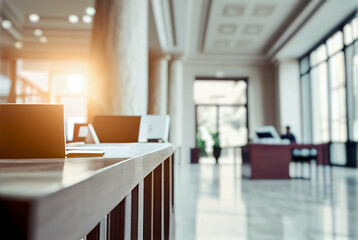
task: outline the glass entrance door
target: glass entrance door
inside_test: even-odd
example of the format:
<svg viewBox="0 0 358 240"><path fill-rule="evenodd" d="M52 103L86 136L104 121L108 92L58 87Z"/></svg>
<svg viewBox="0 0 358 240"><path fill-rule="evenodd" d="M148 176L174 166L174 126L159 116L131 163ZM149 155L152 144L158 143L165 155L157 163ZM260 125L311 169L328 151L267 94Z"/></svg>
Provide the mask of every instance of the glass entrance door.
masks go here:
<svg viewBox="0 0 358 240"><path fill-rule="evenodd" d="M200 162L211 163L215 162L213 155L214 147L219 146L221 150L220 162L231 163L235 160L234 158L237 148L246 145L248 141L248 129L247 92L247 84L245 80L220 80L216 81L208 80L209 81L201 80L194 85L194 97L196 105L196 146L201 149L201 157Z"/></svg>

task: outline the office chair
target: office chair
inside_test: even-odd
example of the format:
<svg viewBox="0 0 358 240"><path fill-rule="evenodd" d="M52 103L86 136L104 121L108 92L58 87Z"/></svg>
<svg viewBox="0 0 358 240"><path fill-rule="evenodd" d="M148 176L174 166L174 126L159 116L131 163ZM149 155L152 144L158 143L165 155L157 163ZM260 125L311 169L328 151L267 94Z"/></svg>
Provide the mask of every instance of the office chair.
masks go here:
<svg viewBox="0 0 358 240"><path fill-rule="evenodd" d="M303 168L305 163L308 164L309 168L309 178L307 179L311 179L311 161L314 160L317 162L317 155L318 153L316 148L304 148L300 149L298 148L294 148L292 151L292 162L295 163L295 170L296 168L295 178L304 179L305 179L304 176ZM297 177L298 175L298 163L300 163L301 167L301 177Z"/></svg>

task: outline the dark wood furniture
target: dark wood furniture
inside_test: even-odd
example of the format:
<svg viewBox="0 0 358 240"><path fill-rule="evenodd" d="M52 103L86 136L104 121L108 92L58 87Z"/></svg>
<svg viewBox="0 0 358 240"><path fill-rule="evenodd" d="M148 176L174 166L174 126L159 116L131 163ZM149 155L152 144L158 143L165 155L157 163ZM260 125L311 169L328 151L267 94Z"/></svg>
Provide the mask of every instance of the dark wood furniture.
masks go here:
<svg viewBox="0 0 358 240"><path fill-rule="evenodd" d="M298 144L280 145L276 144L272 145L266 144L248 144L242 148L242 156L243 162L242 169L242 173L244 177L254 179L290 179L289 170L289 165L292 159L292 153L293 149L301 149L306 148L313 149L311 148L317 149L317 155L316 159L318 165L330 165L330 159L329 144L321 144L317 145L309 144Z"/></svg>
<svg viewBox="0 0 358 240"><path fill-rule="evenodd" d="M174 209L173 188L173 152L172 145L167 143L133 143L129 144L111 144L89 145L85 147L101 148L105 149L105 156L89 158L27 159L0 160L0 239L22 239L41 240L80 239L87 235L87 240L98 239L155 239L172 239L174 231L173 226Z"/></svg>

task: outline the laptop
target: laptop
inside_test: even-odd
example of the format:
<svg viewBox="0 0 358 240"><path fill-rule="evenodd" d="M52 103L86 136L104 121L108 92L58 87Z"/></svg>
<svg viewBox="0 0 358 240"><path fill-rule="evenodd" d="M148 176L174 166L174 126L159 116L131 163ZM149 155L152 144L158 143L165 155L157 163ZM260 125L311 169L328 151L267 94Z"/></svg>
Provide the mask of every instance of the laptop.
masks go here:
<svg viewBox="0 0 358 240"><path fill-rule="evenodd" d="M98 139L100 143L127 143L138 142L139 130L141 118L140 116L133 116L111 115L100 115L94 117L93 122L93 127L97 135Z"/></svg>
<svg viewBox="0 0 358 240"><path fill-rule="evenodd" d="M0 159L33 158L64 158L66 153L65 144L64 115L64 107L60 104L0 104Z"/></svg>
<svg viewBox="0 0 358 240"><path fill-rule="evenodd" d="M255 131L254 142L258 143L269 144L287 144L287 141L283 141L280 137L276 130L273 126L262 126L264 127L259 127L255 129Z"/></svg>
<svg viewBox="0 0 358 240"><path fill-rule="evenodd" d="M156 142L161 141L165 142L168 141L170 122L170 117L166 115L143 115L141 119L139 138L139 142Z"/></svg>

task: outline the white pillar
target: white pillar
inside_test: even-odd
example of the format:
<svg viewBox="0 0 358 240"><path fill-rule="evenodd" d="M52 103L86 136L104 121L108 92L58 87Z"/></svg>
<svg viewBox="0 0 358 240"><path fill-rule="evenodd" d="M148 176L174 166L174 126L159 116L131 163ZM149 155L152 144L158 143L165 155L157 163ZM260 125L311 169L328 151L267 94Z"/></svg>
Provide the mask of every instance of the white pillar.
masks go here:
<svg viewBox="0 0 358 240"><path fill-rule="evenodd" d="M182 96L183 86L182 88L183 82L183 65L182 60L178 59L170 61L169 72L169 114L171 118L170 135L170 141L178 151L181 159L183 156L182 151L180 151L182 146L182 132L184 131L183 126L183 101ZM177 162L183 162L177 156Z"/></svg>
<svg viewBox="0 0 358 240"><path fill-rule="evenodd" d="M93 26L90 59L90 72L91 82L88 95L89 95L89 119L91 122L93 115L104 114L115 114L138 115L147 113L148 95L148 1L138 0L96 0L96 13Z"/></svg>
<svg viewBox="0 0 358 240"><path fill-rule="evenodd" d="M149 68L149 97L148 114L162 115L166 115L168 112L168 62L170 59L170 55L166 55L159 58L157 57L150 57Z"/></svg>

